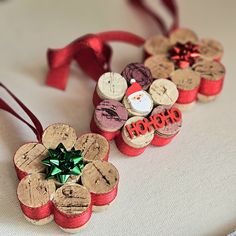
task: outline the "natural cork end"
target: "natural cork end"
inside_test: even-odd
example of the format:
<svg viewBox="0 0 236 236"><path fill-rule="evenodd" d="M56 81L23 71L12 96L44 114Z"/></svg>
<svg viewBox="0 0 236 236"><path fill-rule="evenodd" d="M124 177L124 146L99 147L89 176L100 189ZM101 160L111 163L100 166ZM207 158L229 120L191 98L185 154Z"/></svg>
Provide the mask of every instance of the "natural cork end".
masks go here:
<svg viewBox="0 0 236 236"><path fill-rule="evenodd" d="M86 165L82 172L81 180L84 187L85 186L91 193L98 194L103 194L107 193L111 191L117 186L119 179L119 175L117 169L110 163L102 161L95 161Z"/></svg>
<svg viewBox="0 0 236 236"><path fill-rule="evenodd" d="M66 124L62 124L58 123L59 124L54 124L49 126L44 132L42 136L42 142L44 146L48 149L54 149L61 143L64 145L67 150L69 150L73 147L75 143L77 138L75 130L70 126Z"/></svg>

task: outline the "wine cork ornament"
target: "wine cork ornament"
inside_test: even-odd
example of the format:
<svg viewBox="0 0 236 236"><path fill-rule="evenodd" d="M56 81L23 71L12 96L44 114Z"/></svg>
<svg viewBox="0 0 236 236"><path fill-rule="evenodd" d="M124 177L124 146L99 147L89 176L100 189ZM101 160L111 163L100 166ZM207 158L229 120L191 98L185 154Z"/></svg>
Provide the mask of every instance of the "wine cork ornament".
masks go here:
<svg viewBox="0 0 236 236"><path fill-rule="evenodd" d="M155 105L159 105L166 106L166 107L171 106L175 103L178 98L179 94L178 90L176 86L172 81L165 79L156 79L152 84L149 89L149 92L153 100Z"/></svg>
<svg viewBox="0 0 236 236"><path fill-rule="evenodd" d="M52 199L52 195L56 190L56 188L53 180L46 180L45 175L37 173L31 174L33 175L28 175L21 180L18 186L17 191L17 196L20 202L21 208L26 219L30 222L37 225L41 225L46 224L53 220L52 207L51 201Z"/></svg>
<svg viewBox="0 0 236 236"><path fill-rule="evenodd" d="M150 95L146 91L142 90L142 87L133 79L129 82L131 82L131 86L127 89L126 94L123 100L123 103L128 112L129 116L146 116L152 111L153 107L153 101Z"/></svg>
<svg viewBox="0 0 236 236"><path fill-rule="evenodd" d="M53 198L54 214L55 221L60 227L64 231L68 233L76 233L86 226L91 216L92 212L92 205L91 196L88 190L84 187L78 184L74 183L68 183L59 188L55 193Z"/></svg>
<svg viewBox="0 0 236 236"><path fill-rule="evenodd" d="M94 93L93 100L94 106L97 106L102 100L113 99L111 100L121 101L124 96L125 93L127 88L127 83L125 78L118 73L112 72L107 72L100 76L96 87Z"/></svg>
<svg viewBox="0 0 236 236"><path fill-rule="evenodd" d="M117 169L110 163L102 161L93 161L85 166L82 173L81 180L82 184L88 189L91 194L92 197L93 211L101 211L107 209L108 206L113 202L116 197L117 193L119 179L119 175Z"/></svg>
<svg viewBox="0 0 236 236"><path fill-rule="evenodd" d="M152 145L161 147L166 145L170 143L173 139L179 132L181 128L182 124L182 114L180 110L178 108L174 107L167 109L163 106L157 106L152 112L152 116L160 114L159 118L163 119L164 125L157 129L155 129L154 136L154 137L151 143Z"/></svg>
<svg viewBox="0 0 236 236"><path fill-rule="evenodd" d="M200 57L206 60L213 60L220 61L223 55L223 47L221 43L213 39L201 39L199 43L199 47Z"/></svg>
<svg viewBox="0 0 236 236"><path fill-rule="evenodd" d="M196 102L197 95L200 84L200 75L196 72L188 68L186 69L179 69L174 71L171 75L171 80L175 83L177 87L179 92L179 96L176 102L175 106L181 110L181 111L185 111L191 109Z"/></svg>
<svg viewBox="0 0 236 236"><path fill-rule="evenodd" d="M169 39L165 37L160 35L156 35L156 36L151 37L148 39L146 41L144 45L144 49L146 53L150 56L157 55L166 55L171 45Z"/></svg>
<svg viewBox="0 0 236 236"><path fill-rule="evenodd" d="M153 80L152 75L150 70L142 64L140 63L130 63L132 64L128 64L123 70L121 74L126 79L129 84L131 84L131 80L134 79L141 86L143 90L147 90L151 84Z"/></svg>
<svg viewBox="0 0 236 236"><path fill-rule="evenodd" d="M22 117L3 99L0 105L1 109L13 115L20 120L32 130L36 136L37 141L22 145L16 152L14 158L14 163L17 171L21 171L24 175L17 174L20 180L17 189L17 195L23 214L28 221L37 225L42 225L54 220L65 231L71 233L77 232L89 222L92 212L92 203L96 206L105 206L111 203L115 198L117 194L119 175L117 169L106 161L100 160L107 160L109 151L109 144L105 138L97 134L86 134L77 139L74 129L66 124L59 123L51 125L44 130L40 122L37 118L13 93L0 83L0 87L4 88L7 93L13 98L26 114L32 123L29 123ZM89 170L83 177L85 186L78 184L78 179L81 175L84 167ZM86 167L93 159L94 165L100 173L94 175L94 170ZM87 159L83 161L83 153ZM83 148L83 150L78 150L78 148ZM60 185L56 186L57 181ZM92 187L95 182L94 190ZM106 183L103 183L104 179Z"/></svg>
<svg viewBox="0 0 236 236"><path fill-rule="evenodd" d="M88 133L84 134L78 138L75 145L75 149L80 150L81 150L83 158L83 159L86 163L89 162L97 160L106 161L108 161L110 147L108 142L106 138L105 139L102 135L95 133Z"/></svg>
<svg viewBox="0 0 236 236"><path fill-rule="evenodd" d="M47 149L41 144L39 143L27 143L23 145L16 151L16 152L14 156L14 164L18 178L20 180L27 175L35 173L41 173L45 171L45 166L43 165L41 161L47 157L48 153Z"/></svg>
<svg viewBox="0 0 236 236"><path fill-rule="evenodd" d="M135 116L127 120L120 134L115 139L117 147L118 147L119 151L126 155L131 156L135 156L139 155L144 152L147 147L151 142L154 136L154 130L149 130L149 132L148 133L146 128L144 129L143 117Z"/></svg>
<svg viewBox="0 0 236 236"><path fill-rule="evenodd" d="M145 60L144 65L149 68L152 74L153 78L158 79L164 79L168 78L175 68L174 63L168 60L167 57L160 55L156 55L150 57Z"/></svg>
<svg viewBox="0 0 236 236"><path fill-rule="evenodd" d="M106 138L108 140L112 140L118 134L120 129L124 124L128 118L128 113L123 104L117 101L113 100L103 100L95 109L93 118L92 118L90 126L92 132L95 132L100 134Z"/></svg>
<svg viewBox="0 0 236 236"><path fill-rule="evenodd" d="M203 60L193 66L193 69L200 74L201 80L200 86L198 94L198 100L201 102L208 102L214 100L221 91L223 87L223 85L225 74L225 68L220 62Z"/></svg>

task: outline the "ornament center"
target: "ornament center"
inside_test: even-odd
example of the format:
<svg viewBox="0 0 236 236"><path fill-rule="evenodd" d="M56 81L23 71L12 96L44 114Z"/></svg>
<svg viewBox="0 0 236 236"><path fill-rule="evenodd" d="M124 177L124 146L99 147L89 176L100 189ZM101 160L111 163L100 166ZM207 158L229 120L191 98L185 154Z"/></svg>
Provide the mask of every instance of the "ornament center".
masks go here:
<svg viewBox="0 0 236 236"><path fill-rule="evenodd" d="M192 66L195 62L196 60L199 56L199 46L190 42L185 43L183 44L179 42L177 42L173 47L169 49L168 54L168 58L176 64L174 65L178 68L182 68L183 69Z"/></svg>

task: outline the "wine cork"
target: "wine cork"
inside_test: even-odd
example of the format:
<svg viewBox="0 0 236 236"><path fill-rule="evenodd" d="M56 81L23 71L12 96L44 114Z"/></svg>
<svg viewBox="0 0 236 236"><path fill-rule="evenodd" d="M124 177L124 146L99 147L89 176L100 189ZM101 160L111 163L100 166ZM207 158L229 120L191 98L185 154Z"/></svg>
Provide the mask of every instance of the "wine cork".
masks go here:
<svg viewBox="0 0 236 236"><path fill-rule="evenodd" d="M179 94L178 90L176 86L172 81L165 79L156 79L152 84L149 89L149 92L153 100L155 105L171 106L175 103L177 99Z"/></svg>
<svg viewBox="0 0 236 236"><path fill-rule="evenodd" d="M123 141L130 146L136 148L142 148L148 146L151 142L154 136L154 130L153 130L150 132L146 132L146 133L142 135L142 134L138 136L136 135L135 134L133 138L131 138L126 128L126 125L130 126L131 124L136 122L140 120L143 120L143 117L137 116L133 117L130 117L132 118L128 119L123 128L121 133Z"/></svg>
<svg viewBox="0 0 236 236"><path fill-rule="evenodd" d="M176 122L172 123L174 122L168 121L170 122L163 127L155 130L154 133L155 134L162 137L171 137L178 133L180 131L182 124L182 118L180 121ZM170 109L166 109L164 106L158 106L153 110L151 115L159 114L164 113L165 113Z"/></svg>
<svg viewBox="0 0 236 236"><path fill-rule="evenodd" d="M198 37L192 30L184 28L179 28L170 33L170 41L172 45L176 44L178 42L184 44L188 42L190 42L196 44L198 41Z"/></svg>
<svg viewBox="0 0 236 236"><path fill-rule="evenodd" d="M128 117L128 113L126 109L123 104L117 101L113 100L103 100L96 108L94 114L94 120L97 126L102 130L112 132L119 130L124 124L126 121Z"/></svg>
<svg viewBox="0 0 236 236"><path fill-rule="evenodd" d="M128 113L129 118L130 117L135 116L146 116L150 113L153 108L153 103L152 103L151 107L150 105L147 112L142 112L144 113L137 112L133 109L132 108L129 102L128 101L126 95L123 100L123 104L125 107ZM146 96L147 96L152 100L151 96L145 91L144 91Z"/></svg>
<svg viewBox="0 0 236 236"><path fill-rule="evenodd" d="M54 218L55 216L55 221L60 227L60 228L66 232L73 233L79 232L88 222L91 216L91 196L88 190L84 187L78 184L74 183L66 183L56 191L54 195L53 202L54 207L55 211ZM83 217L84 214L87 214L87 219L82 221L86 221L81 225L80 217Z"/></svg>
<svg viewBox="0 0 236 236"><path fill-rule="evenodd" d="M195 64L193 67L193 70L199 73L201 78L208 80L214 80L214 81L222 79L225 75L225 68L220 62L203 60L203 61L200 62Z"/></svg>
<svg viewBox="0 0 236 236"><path fill-rule="evenodd" d="M42 136L42 142L44 146L48 149L54 149L61 143L64 145L67 150L69 150L73 147L75 143L77 138L75 130L70 126L66 124L57 123L57 124L50 125L44 132Z"/></svg>
<svg viewBox="0 0 236 236"><path fill-rule="evenodd" d="M116 196L117 192L117 188L119 180L119 174L115 166L110 163L102 161L94 161L86 165L82 172L81 181L83 185L84 186L89 190L92 195L93 203L93 210L95 211L99 211L109 206Z"/></svg>
<svg viewBox="0 0 236 236"><path fill-rule="evenodd" d="M213 39L201 39L199 43L199 47L200 57L205 59L208 60L220 60L222 58L223 54L223 47L221 43Z"/></svg>
<svg viewBox="0 0 236 236"><path fill-rule="evenodd" d="M152 55L166 55L171 45L169 39L165 37L160 35L156 35L156 36L151 37L148 39L146 41L144 45L144 49L147 54Z"/></svg>
<svg viewBox="0 0 236 236"><path fill-rule="evenodd" d="M225 74L225 68L220 62L203 60L193 66L193 69L200 74L201 79L200 90L199 88L198 99L199 101L204 103L209 102L214 100L220 92L222 88ZM206 80L207 81L211 82L209 84L205 84Z"/></svg>
<svg viewBox="0 0 236 236"><path fill-rule="evenodd" d="M196 88L200 85L200 77L198 73L188 68L184 69L180 69L176 70L175 71L171 73L171 79L176 85L178 89L185 90L192 90Z"/></svg>
<svg viewBox="0 0 236 236"><path fill-rule="evenodd" d="M47 157L48 153L47 149L41 144L39 143L26 143L17 150L14 156L14 162L18 176L19 180L20 179L29 174L38 173L45 171L45 165L43 165L41 161ZM19 172L23 172L24 174L23 175L19 174Z"/></svg>
<svg viewBox="0 0 236 236"><path fill-rule="evenodd" d="M173 72L175 68L174 64L165 57L164 56L156 55L157 56L152 56L146 59L144 63L144 65L150 69L152 74L153 78L158 79L162 78L163 79L168 78L172 72Z"/></svg>
<svg viewBox="0 0 236 236"><path fill-rule="evenodd" d="M124 77L119 74L120 73L110 72L109 72L102 74L98 81L96 89L96 91L98 95L102 100L107 99L111 99L119 101L121 101L126 91L127 87L127 83Z"/></svg>
<svg viewBox="0 0 236 236"><path fill-rule="evenodd" d="M82 152L83 160L86 162L90 162L96 160L106 160L108 159L109 151L109 144L107 140L102 136L98 134L94 133L88 133L83 135L78 138L75 145L75 149L83 151Z"/></svg>
<svg viewBox="0 0 236 236"><path fill-rule="evenodd" d="M126 79L129 84L131 80L131 79L135 79L137 83L139 83L143 89L144 90L148 89L148 88L151 84L153 80L152 75L150 70L142 64L140 63L130 63L132 64L128 64L124 69L121 74Z"/></svg>
<svg viewBox="0 0 236 236"><path fill-rule="evenodd" d="M53 180L47 180L45 179L45 175L37 173L31 175L29 175L22 179L19 183L17 190L17 195L22 207L23 212L27 220L34 224L40 225L48 223L53 219L50 206L48 208L49 211L47 215L40 219L34 219L23 209L28 208L32 209L30 214L35 215L39 208L45 207L46 205L50 204L51 199L53 194L56 190L55 184L54 184ZM33 211L35 211L35 214L33 214Z"/></svg>

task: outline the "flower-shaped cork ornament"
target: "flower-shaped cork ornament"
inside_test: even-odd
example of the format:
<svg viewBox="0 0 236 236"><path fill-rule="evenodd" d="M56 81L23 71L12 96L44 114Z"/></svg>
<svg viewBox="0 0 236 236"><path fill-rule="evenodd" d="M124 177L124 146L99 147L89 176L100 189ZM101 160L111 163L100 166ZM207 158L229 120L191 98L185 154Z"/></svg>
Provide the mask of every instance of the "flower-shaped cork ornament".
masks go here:
<svg viewBox="0 0 236 236"><path fill-rule="evenodd" d="M31 124L23 118L6 103L4 99L0 98L0 108L16 117L29 127L35 134L37 138L37 142L29 142L21 146L16 152L13 159L17 176L20 181L17 188L17 195L23 214L28 221L36 225L42 225L48 223L54 219L57 225L65 231L71 233L77 232L89 222L93 211L100 211L107 208L115 199L117 195L119 176L117 169L112 164L108 162L109 150L109 143L104 137L96 133L87 133L77 137L75 129L66 124L60 123L51 125L44 130L40 122L30 110L11 92L0 82L0 85L16 102L28 116L32 123Z"/></svg>
<svg viewBox="0 0 236 236"><path fill-rule="evenodd" d="M99 134L89 133L83 135L77 138L76 134L74 129L68 125L64 124L54 124L45 129L42 136L42 143L28 143L20 147L17 151L14 157L14 162L17 174L20 180L17 191L18 198L24 215L26 219L35 224L44 224L49 222L54 218L56 223L67 232L76 232L89 221L93 210L98 211L102 210L112 203L117 194L119 175L117 170L112 164L107 162L109 150L109 144L105 138Z"/></svg>
<svg viewBox="0 0 236 236"><path fill-rule="evenodd" d="M182 28L178 28L170 32L169 37L159 35L149 38L144 45L144 47L146 58L144 65L151 70L153 77L160 79L169 79L175 83L179 92L179 96L176 103L176 106L183 111L191 108L197 100L201 102L208 102L214 100L220 93L222 89L225 75L225 68L221 62L220 62L223 55L223 47L218 41L211 39L203 39L199 40L198 36L190 29Z"/></svg>
<svg viewBox="0 0 236 236"><path fill-rule="evenodd" d="M151 70L141 63L131 63L124 68L121 74L114 72L107 72L101 75L96 86L93 97L93 101L95 109L90 125L91 131L102 135L108 140L114 140L119 150L124 154L130 156L136 156L144 152L148 145L163 146L171 142L179 131L182 124L182 115L179 109L174 106L179 96L179 93L176 84L169 80L153 77Z"/></svg>

